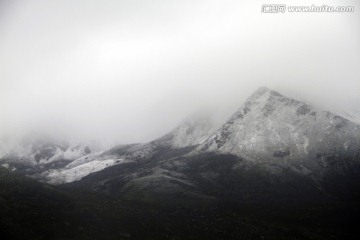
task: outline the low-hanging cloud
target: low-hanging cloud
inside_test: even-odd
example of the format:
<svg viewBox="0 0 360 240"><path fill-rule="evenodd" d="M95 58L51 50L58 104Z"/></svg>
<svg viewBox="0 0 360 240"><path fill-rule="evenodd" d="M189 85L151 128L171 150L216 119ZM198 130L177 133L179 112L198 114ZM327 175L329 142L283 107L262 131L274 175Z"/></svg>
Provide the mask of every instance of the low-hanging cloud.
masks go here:
<svg viewBox="0 0 360 240"><path fill-rule="evenodd" d="M219 119L226 119L258 86L267 86L290 96L310 102L329 110L360 111L360 15L358 1L291 1L291 5L322 4L355 6L355 13L291 13L269 14L261 13L261 6L268 1L171 1L167 0L147 1L19 1L2 0L0 4L0 115L1 133L10 134L14 131L26 131L40 129L56 134L64 133L85 138L108 138L123 143L150 140L167 132L190 113L202 108L210 108L219 115Z"/></svg>

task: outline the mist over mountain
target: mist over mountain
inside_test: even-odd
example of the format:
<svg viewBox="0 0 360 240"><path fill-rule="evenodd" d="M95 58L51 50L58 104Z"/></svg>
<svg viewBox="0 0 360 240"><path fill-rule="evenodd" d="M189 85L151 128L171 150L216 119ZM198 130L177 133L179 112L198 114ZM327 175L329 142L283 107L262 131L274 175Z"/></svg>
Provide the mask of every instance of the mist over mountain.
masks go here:
<svg viewBox="0 0 360 240"><path fill-rule="evenodd" d="M353 191L359 183L357 176L359 170L360 144L360 125L334 113L328 112L288 97L262 86L254 92L229 119L219 126L214 123L210 114L202 112L189 116L170 132L147 143L136 143L121 145L109 149L100 148L93 144L72 146L65 143L35 141L16 148L1 157L2 165L13 171L21 172L38 180L55 184L71 183L95 190L105 189L108 194L127 196L135 193L135 200L139 191L150 195L145 199L150 199L158 194L172 196L179 191L196 199L201 196L207 198L217 198L216 194L208 193L208 189L216 190L227 195L227 180L231 186L236 182L239 186L232 186L231 191L234 196L244 200L271 201L279 197L278 201L290 200L284 194L297 201L304 201L304 193L308 199L328 199L357 198L358 194ZM261 176L264 182L260 186L256 179ZM226 181L222 180L215 187L213 183L225 177ZM248 191L256 195L244 197ZM283 181L287 181L292 184L283 186ZM242 174L243 183L237 182ZM272 193L264 193L270 189L274 189ZM203 164L200 170L196 164ZM256 185L256 193L251 190Z"/></svg>
<svg viewBox="0 0 360 240"><path fill-rule="evenodd" d="M282 239L334 238L351 239L355 236L358 225L360 175L360 125L338 115L286 96L262 86L248 97L233 114L230 118L218 126L209 114L203 112L189 116L170 132L149 142L126 144L104 149L88 144L73 145L48 139L33 138L19 144L0 159L0 201L2 214L8 221L0 222L8 239L20 239L24 236L63 236L88 239L95 234L98 239L142 239L152 237L167 239L171 236L187 239L183 231L191 232L195 239L207 238L212 239L222 238L235 239L240 235L247 239L259 238ZM23 223L17 216L27 219L37 219L47 230L38 229L37 224ZM48 211L57 215L56 219L49 217ZM91 222L97 226L89 228Z"/></svg>
<svg viewBox="0 0 360 240"><path fill-rule="evenodd" d="M360 225L360 2L355 0L296 0L279 3L260 0L181 0L126 0L26 1L0 0L0 238L8 240L69 240L220 239L324 240L333 239L358 239Z"/></svg>
<svg viewBox="0 0 360 240"><path fill-rule="evenodd" d="M0 116L0 136L33 131L41 131L55 136L75 138L85 141L99 138L122 144L151 141L175 128L184 117L205 107L217 113L220 123L226 119L260 86L267 86L291 97L332 112L360 112L359 49L359 12L339 14L290 14L276 15L260 13L264 1L229 1L226 5L216 1L158 1L151 3L107 0L105 4L92 1L65 2L1 1L0 54ZM323 4L343 4L342 1L326 0ZM359 7L358 1L351 1L351 5ZM302 1L294 1L295 5L306 4Z"/></svg>
<svg viewBox="0 0 360 240"><path fill-rule="evenodd" d="M323 217L311 217L308 224L319 218L324 224L319 228L322 236L334 235L351 237L356 226L352 224L356 216L338 217L338 211L358 212L360 180L360 125L352 120L283 95L264 86L256 90L228 119L218 126L209 113L201 112L187 117L176 127L166 134L146 143L130 143L107 148L96 142L73 143L39 136L26 138L18 142L2 140L0 164L1 162L0 182L5 188L0 193L0 204L18 214L17 206L24 206L36 215L44 210L27 197L29 188L40 188L35 201L46 202L45 196L50 196L60 205L77 204L73 211L65 211L65 218L71 217L79 220L77 227L85 223L78 211L91 215L85 205L90 204L96 206L105 202L110 204L96 221L107 221L114 207L120 216L112 217L114 222L154 217L147 211L168 211L172 209L180 209L175 220L167 220L176 232L180 226L177 220L190 218L205 228L195 234L205 235L204 230L213 224L214 215L228 220L214 228L218 234L232 238L223 228L242 219L238 215L244 207L250 211L252 228L259 228L258 219L289 216L281 210L273 216L272 209L280 206L287 211L303 211L316 214L320 211L324 211L340 221L346 221L346 227L336 227L336 233L329 229L328 219ZM132 223L117 230L110 228L102 235L97 228L93 233L102 237L138 236ZM50 189L22 177L30 177L38 181L58 186L64 193L56 194ZM70 230L61 223L48 226L57 230L63 229L65 235L74 236L80 234L77 230ZM276 228L275 232L259 231L251 232L251 237L260 233L269 236L289 236ZM9 236L29 235L26 225L16 235L3 223ZM22 225L13 214L4 212L11 224ZM144 232L146 236L161 236L165 230L160 233ZM17 184L17 191L9 190L13 181ZM300 240L316 233L302 233ZM45 204L45 211L54 209L53 205ZM89 200L82 197L81 192L92 196ZM243 227L236 230L240 234L248 229ZM160 213L159 218L169 218L167 214ZM233 212L234 219L229 219L228 211ZM18 194L25 194L18 204ZM319 204L323 206L324 210L315 210ZM37 230L41 237L46 232ZM294 228L282 222L289 230ZM69 195L69 200L60 194ZM127 207L119 209L119 204ZM254 204L262 206L254 209ZM45 216L39 221L47 221Z"/></svg>
<svg viewBox="0 0 360 240"><path fill-rule="evenodd" d="M339 152L347 154L350 159L356 152L360 143L360 132L359 125L334 113L317 109L305 103L284 96L275 91L263 87L254 92L236 113L207 141L200 146L199 149L210 151L218 151L248 157L254 161L270 161L271 158L276 160L289 156L289 158L306 161L328 154L335 154Z"/></svg>

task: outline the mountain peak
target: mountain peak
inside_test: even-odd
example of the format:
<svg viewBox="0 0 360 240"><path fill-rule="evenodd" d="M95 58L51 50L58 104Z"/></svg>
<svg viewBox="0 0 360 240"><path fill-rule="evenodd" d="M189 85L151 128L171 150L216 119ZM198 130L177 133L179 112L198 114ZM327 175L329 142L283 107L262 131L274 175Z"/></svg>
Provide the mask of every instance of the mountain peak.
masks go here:
<svg viewBox="0 0 360 240"><path fill-rule="evenodd" d="M321 154L330 155L335 154L335 150L340 151L339 149L350 156L357 146L359 146L360 126L353 123L344 118L326 111L319 110L305 103L284 96L274 91L264 87L261 87L252 94L247 100L222 127L197 149L203 151L219 151L225 153L229 153L240 156L253 161L278 161L282 159L294 159L307 161L310 159L317 159Z"/></svg>

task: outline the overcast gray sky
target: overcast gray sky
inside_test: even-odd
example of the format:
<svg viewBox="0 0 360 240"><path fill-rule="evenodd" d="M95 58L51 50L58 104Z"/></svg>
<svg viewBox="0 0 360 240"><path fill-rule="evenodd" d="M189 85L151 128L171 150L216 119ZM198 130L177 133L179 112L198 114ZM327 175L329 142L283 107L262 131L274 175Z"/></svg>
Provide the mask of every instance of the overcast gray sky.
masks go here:
<svg viewBox="0 0 360 240"><path fill-rule="evenodd" d="M123 143L150 140L167 132L189 114L204 107L214 109L220 118L227 118L258 86L267 86L289 96L305 100L328 109L352 109L360 112L360 4L354 0L342 0L283 1L289 5L346 5L355 6L355 13L293 13L265 14L260 12L262 4L277 3L281 1L197 0L141 0L97 0L60 0L56 1L40 0L0 0L0 133L38 129L51 132L66 132L79 136L94 138L111 138Z"/></svg>

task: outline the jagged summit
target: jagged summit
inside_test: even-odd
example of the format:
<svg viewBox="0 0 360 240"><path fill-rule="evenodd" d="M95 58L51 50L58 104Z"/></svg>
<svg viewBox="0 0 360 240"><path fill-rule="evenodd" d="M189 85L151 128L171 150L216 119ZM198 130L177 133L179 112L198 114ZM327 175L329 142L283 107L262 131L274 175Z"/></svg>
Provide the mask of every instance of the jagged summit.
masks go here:
<svg viewBox="0 0 360 240"><path fill-rule="evenodd" d="M183 195L190 199L199 198L217 197L221 198L225 196L236 201L320 201L332 198L359 198L358 191L360 166L360 126L346 119L326 111L322 111L302 102L289 98L267 88L258 88L221 128L204 140L208 133L208 118L189 118L168 134L163 137L146 144L123 146L114 150L107 160L123 159L118 166L111 166L87 176L73 185L88 186L104 192L121 195L128 199L146 199L146 201L158 201L162 196L178 198ZM67 183L78 179L73 168L60 172Z"/></svg>
<svg viewBox="0 0 360 240"><path fill-rule="evenodd" d="M266 87L261 87L254 92L240 107L220 128L216 129L210 114L202 112L191 115L166 135L147 143L122 145L103 151L89 153L85 147L67 148L61 151L61 146L56 145L51 148L41 145L44 152L35 151L43 155L30 155L30 161L36 163L35 156L39 157L39 162L46 164L47 168L36 169L35 173L41 173L40 178L53 183L71 182L78 180L87 175L113 166L125 163L139 163L158 161L161 154L169 154L161 160L165 161L182 156L199 156L203 154L230 154L249 162L264 165L269 163L273 166L289 167L303 173L308 173L338 166L336 169L345 169L347 163L360 158L360 125L354 123L335 114L317 109L308 104L285 96ZM71 152L73 156L79 152L78 157L67 157ZM13 163L15 159L9 159L9 163Z"/></svg>
<svg viewBox="0 0 360 240"><path fill-rule="evenodd" d="M303 161L310 165L319 165L326 166L331 159L335 158L340 152L348 157L352 157L358 150L360 143L360 126L344 118L326 111L322 111L302 102L289 98L267 88L262 87L255 91L221 128L198 147L195 151L214 151L235 154L251 161L270 161L283 162L288 160L297 161ZM316 158L318 161L311 161Z"/></svg>

